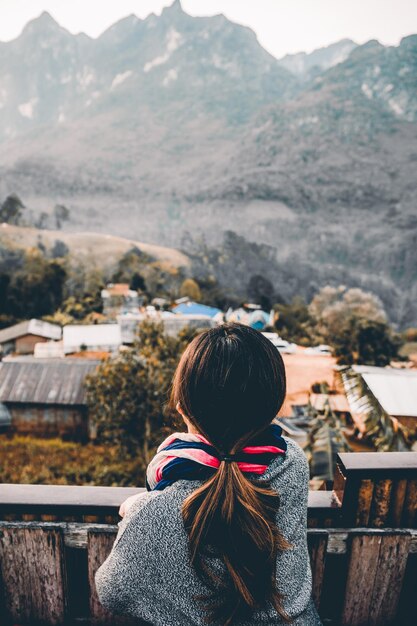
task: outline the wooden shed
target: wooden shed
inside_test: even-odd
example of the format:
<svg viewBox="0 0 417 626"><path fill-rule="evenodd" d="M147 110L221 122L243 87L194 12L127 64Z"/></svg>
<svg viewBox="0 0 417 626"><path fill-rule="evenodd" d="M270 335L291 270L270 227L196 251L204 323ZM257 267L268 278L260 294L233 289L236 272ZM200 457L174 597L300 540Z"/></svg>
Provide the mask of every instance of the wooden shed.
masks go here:
<svg viewBox="0 0 417 626"><path fill-rule="evenodd" d="M84 440L88 438L89 430L84 380L87 375L95 370L100 361L88 359L45 359L39 360L32 357L10 357L0 362L0 403L6 407L11 417L11 432L49 437L58 436L69 439Z"/></svg>
<svg viewBox="0 0 417 626"><path fill-rule="evenodd" d="M19 323L4 329L0 330L0 354L6 355L12 352L19 354L33 354L36 343L45 342L51 340L61 340L62 328L58 325L35 319L31 319Z"/></svg>

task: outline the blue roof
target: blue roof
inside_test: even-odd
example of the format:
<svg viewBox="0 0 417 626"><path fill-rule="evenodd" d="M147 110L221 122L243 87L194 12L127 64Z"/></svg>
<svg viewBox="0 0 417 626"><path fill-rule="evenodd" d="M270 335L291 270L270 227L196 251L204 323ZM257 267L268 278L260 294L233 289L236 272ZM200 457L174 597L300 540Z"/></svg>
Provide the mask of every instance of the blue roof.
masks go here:
<svg viewBox="0 0 417 626"><path fill-rule="evenodd" d="M190 315L205 315L211 317L215 317L219 313L221 313L221 310L217 308L193 302L186 302L178 305L171 310L175 313Z"/></svg>

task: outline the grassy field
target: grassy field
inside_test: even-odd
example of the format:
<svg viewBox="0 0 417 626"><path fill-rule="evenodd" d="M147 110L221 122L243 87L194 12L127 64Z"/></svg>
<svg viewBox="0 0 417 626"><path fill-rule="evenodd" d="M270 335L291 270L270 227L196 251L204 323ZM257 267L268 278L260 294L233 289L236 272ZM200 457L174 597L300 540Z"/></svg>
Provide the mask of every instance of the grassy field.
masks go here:
<svg viewBox="0 0 417 626"><path fill-rule="evenodd" d="M111 235L91 232L68 232L59 230L42 230L4 224L0 224L0 245L13 246L21 248L35 247L41 242L47 249L52 247L57 240L63 241L69 248L71 255L77 258L92 259L99 265L111 265L117 262L123 254L135 246L145 253L158 261L163 262L175 267L188 267L191 261L186 255L175 249L141 242Z"/></svg>
<svg viewBox="0 0 417 626"><path fill-rule="evenodd" d="M90 443L84 445L79 443L65 442L59 439L42 439L18 436L10 437L3 434L0 438L0 483L51 484L84 485L129 486L144 486L144 471L145 467L139 455L133 459L120 457L120 451L114 446L97 445Z"/></svg>

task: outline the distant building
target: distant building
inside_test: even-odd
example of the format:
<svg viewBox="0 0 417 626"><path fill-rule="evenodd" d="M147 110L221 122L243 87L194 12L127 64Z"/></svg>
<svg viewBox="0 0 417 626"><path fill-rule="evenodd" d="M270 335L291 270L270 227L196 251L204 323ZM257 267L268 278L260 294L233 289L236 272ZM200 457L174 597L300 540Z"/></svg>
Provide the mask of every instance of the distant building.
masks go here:
<svg viewBox="0 0 417 626"><path fill-rule="evenodd" d="M186 316L192 315L193 316L206 316L212 318L220 318L223 314L221 310L217 308L194 302L188 300L184 302L181 302L175 306L171 311L176 314L180 314Z"/></svg>
<svg viewBox="0 0 417 626"><path fill-rule="evenodd" d="M0 363L0 425L6 423L9 415L9 426L12 432L42 436L58 436L70 439L85 440L89 437L88 417L84 382L87 375L96 369L100 361L77 359L36 359L32 357L8 357Z"/></svg>
<svg viewBox="0 0 417 626"><path fill-rule="evenodd" d="M274 314L272 310L270 313L262 310L258 305L247 304L234 310L230 309L226 313L225 318L227 322L235 322L243 324L260 331L264 330L268 326L272 326L274 322Z"/></svg>
<svg viewBox="0 0 417 626"><path fill-rule="evenodd" d="M101 292L101 296L103 303L103 312L106 316L115 318L118 314L128 312L137 311L139 306L143 303L143 298L139 298L137 291L130 289L128 283L109 283Z"/></svg>
<svg viewBox="0 0 417 626"><path fill-rule="evenodd" d="M34 357L39 358L64 358L65 356L63 342L62 340L60 341L49 341L40 343L36 343L34 347Z"/></svg>
<svg viewBox="0 0 417 626"><path fill-rule="evenodd" d="M189 314L185 315L177 314L164 317L163 320L165 331L168 335L176 336L183 328L189 328L199 330L208 329L216 326L216 322L214 318L207 315Z"/></svg>
<svg viewBox="0 0 417 626"><path fill-rule="evenodd" d="M95 352L113 352L117 351L122 343L121 329L119 324L116 323L112 324L74 325L66 325L63 329L63 346L65 355L84 351Z"/></svg>
<svg viewBox="0 0 417 626"><path fill-rule="evenodd" d="M0 354L5 355L12 353L21 354L33 354L35 345L41 342L45 342L49 340L60 340L62 333L61 326L35 319L31 319L1 330L0 331Z"/></svg>
<svg viewBox="0 0 417 626"><path fill-rule="evenodd" d="M133 313L121 315L116 318L121 329L121 336L123 344L133 344L137 336L139 326L145 319L163 323L166 334L173 336L177 335L184 327L200 329L211 328L217 324L212 317L205 315L189 314L191 315L177 314L167 311L149 311L142 313Z"/></svg>

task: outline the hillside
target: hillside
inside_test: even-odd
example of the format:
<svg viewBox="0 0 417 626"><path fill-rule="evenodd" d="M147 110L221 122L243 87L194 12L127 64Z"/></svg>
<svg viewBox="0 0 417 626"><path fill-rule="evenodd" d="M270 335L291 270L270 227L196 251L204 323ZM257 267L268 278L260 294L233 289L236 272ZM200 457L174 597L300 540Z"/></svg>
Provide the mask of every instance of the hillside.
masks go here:
<svg viewBox="0 0 417 626"><path fill-rule="evenodd" d="M79 232L75 233L50 230L41 230L34 228L28 228L2 224L0 228L0 246L15 247L23 249L43 245L47 249L52 248L56 241L61 241L67 246L72 257L86 261L94 257L95 264L101 267L115 265L123 255L134 247L140 250L154 260L169 264L174 267L188 267L190 263L189 257L179 251L171 248L144 243L115 236L90 232Z"/></svg>

